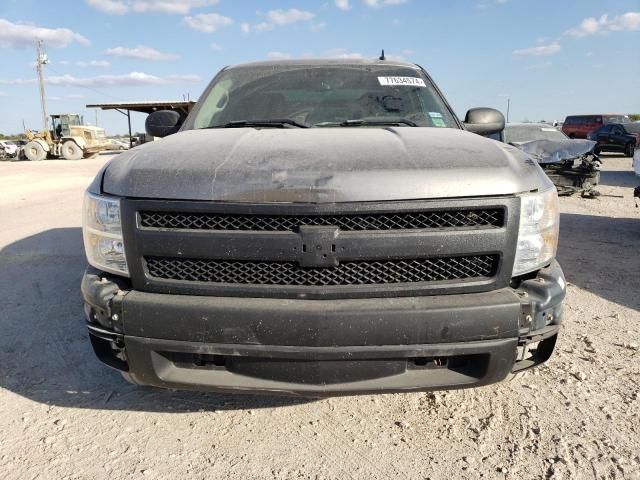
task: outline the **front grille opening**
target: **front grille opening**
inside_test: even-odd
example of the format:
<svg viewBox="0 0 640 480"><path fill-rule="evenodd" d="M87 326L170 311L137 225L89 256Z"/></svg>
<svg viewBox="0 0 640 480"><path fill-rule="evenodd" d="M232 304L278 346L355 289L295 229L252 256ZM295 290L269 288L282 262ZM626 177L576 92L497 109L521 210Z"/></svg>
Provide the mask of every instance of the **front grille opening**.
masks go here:
<svg viewBox="0 0 640 480"><path fill-rule="evenodd" d="M425 374L438 375L448 372L455 372L461 380L485 378L490 360L490 354L476 354L428 357L352 360L323 360L289 359L213 354L197 354L186 352L161 351L155 352L178 368L215 372L227 371L249 377L302 384L325 385L367 380L400 375L409 371L421 371Z"/></svg>
<svg viewBox="0 0 640 480"><path fill-rule="evenodd" d="M486 354L471 354L467 355L456 355L445 357L416 357L408 359L407 367L411 370L434 370L445 369L471 377L476 378L481 378L485 376L487 371L490 355Z"/></svg>
<svg viewBox="0 0 640 480"><path fill-rule="evenodd" d="M205 354L181 352L157 352L175 365L182 368L197 368L220 369L226 367L227 361L227 357L223 355L213 354Z"/></svg>
<svg viewBox="0 0 640 480"><path fill-rule="evenodd" d="M416 357L409 360L410 368L417 369L444 368L447 368L449 357Z"/></svg>
<svg viewBox="0 0 640 480"><path fill-rule="evenodd" d="M333 226L345 231L366 231L420 229L475 228L496 228L504 226L505 213L503 208L484 208L476 209L441 210L437 211L376 213L365 214L361 213L333 215L271 215L200 213L140 211L140 226L145 228L166 229L227 231L295 231L302 226Z"/></svg>
<svg viewBox="0 0 640 480"><path fill-rule="evenodd" d="M377 261L372 260L343 262L336 266L324 268L301 267L296 262L237 261L202 259L188 259L168 257L149 257L145 258L148 275L153 278L165 280L222 284L291 286L334 286L418 283L443 281L481 279L496 275L499 259L499 255L475 255L473 256L439 257L419 259L408 259Z"/></svg>

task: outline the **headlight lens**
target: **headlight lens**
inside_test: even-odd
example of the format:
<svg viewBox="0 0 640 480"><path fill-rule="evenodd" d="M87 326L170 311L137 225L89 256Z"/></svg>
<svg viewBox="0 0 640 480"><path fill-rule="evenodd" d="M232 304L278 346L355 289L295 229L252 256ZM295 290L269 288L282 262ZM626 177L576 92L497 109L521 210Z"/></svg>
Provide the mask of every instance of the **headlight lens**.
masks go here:
<svg viewBox="0 0 640 480"><path fill-rule="evenodd" d="M83 208L83 234L85 250L89 264L101 270L125 276L129 275L125 254L122 232L120 212L120 203L118 199L86 193Z"/></svg>
<svg viewBox="0 0 640 480"><path fill-rule="evenodd" d="M521 194L521 208L518 240L513 273L513 277L534 271L548 264L555 256L557 248L559 229L559 210L557 190L553 188L544 192L532 194Z"/></svg>

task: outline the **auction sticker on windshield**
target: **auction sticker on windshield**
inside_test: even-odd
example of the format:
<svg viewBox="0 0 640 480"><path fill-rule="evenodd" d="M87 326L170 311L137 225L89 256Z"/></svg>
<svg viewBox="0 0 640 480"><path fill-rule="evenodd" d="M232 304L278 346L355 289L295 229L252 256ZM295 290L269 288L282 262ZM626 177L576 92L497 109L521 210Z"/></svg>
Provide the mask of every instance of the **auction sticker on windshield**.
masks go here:
<svg viewBox="0 0 640 480"><path fill-rule="evenodd" d="M412 77L386 76L388 77L378 77L380 85L385 86L406 86L423 87L427 86L422 78Z"/></svg>

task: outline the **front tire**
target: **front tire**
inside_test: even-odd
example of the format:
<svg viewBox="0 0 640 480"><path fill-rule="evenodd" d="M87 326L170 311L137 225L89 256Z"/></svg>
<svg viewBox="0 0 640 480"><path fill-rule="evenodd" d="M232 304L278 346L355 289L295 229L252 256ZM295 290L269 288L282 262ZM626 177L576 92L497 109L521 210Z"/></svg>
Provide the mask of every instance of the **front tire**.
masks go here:
<svg viewBox="0 0 640 480"><path fill-rule="evenodd" d="M630 143L625 146L624 154L628 157L633 157L634 155L635 144Z"/></svg>
<svg viewBox="0 0 640 480"><path fill-rule="evenodd" d="M31 141L23 148L23 152L26 158L30 161L42 161L47 157L47 153L39 142L35 141Z"/></svg>
<svg viewBox="0 0 640 480"><path fill-rule="evenodd" d="M84 154L83 150L72 140L67 140L62 146L61 152L64 159L67 160L79 160L83 158Z"/></svg>

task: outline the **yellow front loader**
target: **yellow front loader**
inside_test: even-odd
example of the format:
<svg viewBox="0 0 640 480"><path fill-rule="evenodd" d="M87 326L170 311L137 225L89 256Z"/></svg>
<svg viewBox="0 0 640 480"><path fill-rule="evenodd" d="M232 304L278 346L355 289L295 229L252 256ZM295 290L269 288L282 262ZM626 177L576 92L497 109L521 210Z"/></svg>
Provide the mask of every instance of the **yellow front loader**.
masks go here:
<svg viewBox="0 0 640 480"><path fill-rule="evenodd" d="M96 127L84 125L80 116L76 114L58 114L51 115L52 129L48 131L42 131L35 133L31 131L25 132L29 141L22 150L22 155L31 161L40 161L49 158L62 158L68 160L77 160L95 156L108 147L108 142L104 129Z"/></svg>

